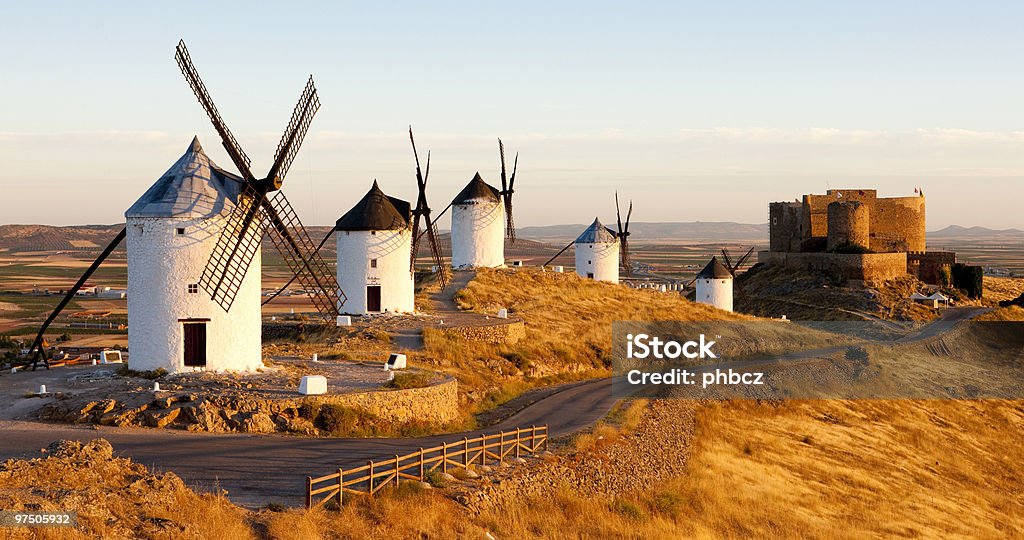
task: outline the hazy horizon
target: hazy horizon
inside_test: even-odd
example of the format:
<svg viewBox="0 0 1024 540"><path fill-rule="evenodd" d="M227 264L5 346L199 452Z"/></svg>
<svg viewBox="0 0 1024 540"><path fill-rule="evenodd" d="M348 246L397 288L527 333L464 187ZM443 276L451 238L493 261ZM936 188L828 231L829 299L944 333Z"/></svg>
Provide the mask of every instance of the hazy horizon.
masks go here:
<svg viewBox="0 0 1024 540"><path fill-rule="evenodd" d="M173 60L174 44L183 37L215 103L262 174L307 76L313 72L323 106L283 188L307 225L329 225L361 197L376 177L387 193L410 200L416 193L406 127L413 123L421 155L433 151L428 198L437 213L478 170L491 184L498 184L497 136L504 140L509 159L521 152L514 211L518 227L614 220L614 191L635 204L634 221L766 223L768 204L834 188L875 188L881 196L913 196L915 186L925 189L929 232L950 225L1021 228L1017 208L1024 195L1024 114L1019 106L1024 80L1006 61L1024 51L1014 23L1024 15L1024 6L939 3L924 8L880 2L851 5L654 3L523 4L499 6L444 3L428 6L306 5L229 7L181 2L170 5L2 5L0 15L7 23L0 44L8 53L5 84L0 89L0 158L5 163L0 179L8 204L3 221L59 225L114 222L178 158L196 133L215 162L230 169L230 162Z"/></svg>

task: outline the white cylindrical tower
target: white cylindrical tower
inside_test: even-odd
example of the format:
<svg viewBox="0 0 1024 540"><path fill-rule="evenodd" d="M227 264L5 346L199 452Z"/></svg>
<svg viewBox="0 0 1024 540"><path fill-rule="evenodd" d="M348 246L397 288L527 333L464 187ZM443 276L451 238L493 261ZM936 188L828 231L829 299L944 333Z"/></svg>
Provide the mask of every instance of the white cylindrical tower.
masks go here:
<svg viewBox="0 0 1024 540"><path fill-rule="evenodd" d="M707 304L726 311L733 311L733 276L718 260L715 256L696 277L696 302Z"/></svg>
<svg viewBox="0 0 1024 540"><path fill-rule="evenodd" d="M361 315L386 312L414 312L414 278L411 266L412 231L410 224L410 203L384 195L375 181L369 192L350 210L336 222L335 231L337 251L337 280L340 288L347 298L340 310L342 314Z"/></svg>
<svg viewBox="0 0 1024 540"><path fill-rule="evenodd" d="M617 237L614 232L604 226L596 217L594 223L584 231L574 242L576 272L579 276L601 281L619 283L620 246Z"/></svg>
<svg viewBox="0 0 1024 540"><path fill-rule="evenodd" d="M261 349L261 254L256 251L228 312L211 298L211 293L200 286L200 279L226 220L233 208L242 184L240 178L219 168L209 160L195 138L187 151L125 214L127 231L129 367L139 371L164 369L171 373L193 371L252 371L263 367Z"/></svg>
<svg viewBox="0 0 1024 540"><path fill-rule="evenodd" d="M452 265L453 269L481 267L499 267L504 265L505 214L500 191L484 182L478 172L467 186L456 196L452 203L452 227L451 231L452 253Z"/></svg>

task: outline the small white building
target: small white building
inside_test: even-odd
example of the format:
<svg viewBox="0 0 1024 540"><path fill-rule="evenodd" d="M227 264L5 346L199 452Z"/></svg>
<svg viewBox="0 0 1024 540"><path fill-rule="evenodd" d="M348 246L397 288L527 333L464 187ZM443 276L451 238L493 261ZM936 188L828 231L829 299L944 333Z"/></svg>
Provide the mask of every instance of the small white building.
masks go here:
<svg viewBox="0 0 1024 540"><path fill-rule="evenodd" d="M604 226L596 217L594 222L574 241L575 265L577 274L586 278L614 283L619 283L620 248L618 238L614 231Z"/></svg>
<svg viewBox="0 0 1024 540"><path fill-rule="evenodd" d="M410 203L387 196L374 180L373 186L359 202L336 222L335 231L337 251L337 282L348 299L341 309L344 314L361 315L385 312L414 312L414 278L411 266L412 237Z"/></svg>
<svg viewBox="0 0 1024 540"><path fill-rule="evenodd" d="M709 263L696 275L696 302L707 304L726 311L733 312L733 277L727 268L718 261L714 256Z"/></svg>
<svg viewBox="0 0 1024 540"><path fill-rule="evenodd" d="M500 191L484 182L478 172L452 202L451 251L453 269L460 269L482 267L497 267L504 266L505 213Z"/></svg>
<svg viewBox="0 0 1024 540"><path fill-rule="evenodd" d="M217 167L207 156L196 137L181 158L126 211L128 284L127 299L128 317L129 367L139 371L164 369L171 373L193 371L252 371L263 367L261 349L261 256L257 249L231 308L227 312L199 286L201 276L226 220L232 211L243 183L239 177Z"/></svg>

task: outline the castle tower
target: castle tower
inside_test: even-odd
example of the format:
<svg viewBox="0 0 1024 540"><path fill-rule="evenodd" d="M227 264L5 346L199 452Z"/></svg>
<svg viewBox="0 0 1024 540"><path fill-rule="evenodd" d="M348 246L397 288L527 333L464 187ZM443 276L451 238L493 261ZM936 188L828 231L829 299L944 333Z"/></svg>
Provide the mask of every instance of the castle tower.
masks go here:
<svg viewBox="0 0 1024 540"><path fill-rule="evenodd" d="M604 226L596 217L595 220L574 242L576 272L579 276L601 281L619 283L620 246L615 232Z"/></svg>
<svg viewBox="0 0 1024 540"><path fill-rule="evenodd" d="M263 367L261 349L261 255L257 249L231 308L227 312L197 285L226 220L235 206L242 181L239 177L219 168L208 158L196 137L182 157L125 212L127 233L129 367L139 371L164 369L172 373L192 371L252 371Z"/></svg>
<svg viewBox="0 0 1024 540"><path fill-rule="evenodd" d="M342 308L346 314L361 315L385 312L414 312L414 278L411 266L412 229L410 223L410 203L385 195L374 180L372 187L360 201L336 222L335 231L337 251L337 282L348 298Z"/></svg>
<svg viewBox="0 0 1024 540"><path fill-rule="evenodd" d="M500 193L497 189L485 183L478 172L469 183L455 198L452 203L452 226L451 233L453 269L481 267L498 267L504 265L505 215Z"/></svg>
<svg viewBox="0 0 1024 540"><path fill-rule="evenodd" d="M866 249L870 247L871 240L870 235L870 213L868 205L858 201L849 200L830 203L827 207L827 250L831 251L837 248L848 246L859 246Z"/></svg>
<svg viewBox="0 0 1024 540"><path fill-rule="evenodd" d="M717 260L715 256L696 276L696 302L707 304L726 311L733 312L733 275Z"/></svg>

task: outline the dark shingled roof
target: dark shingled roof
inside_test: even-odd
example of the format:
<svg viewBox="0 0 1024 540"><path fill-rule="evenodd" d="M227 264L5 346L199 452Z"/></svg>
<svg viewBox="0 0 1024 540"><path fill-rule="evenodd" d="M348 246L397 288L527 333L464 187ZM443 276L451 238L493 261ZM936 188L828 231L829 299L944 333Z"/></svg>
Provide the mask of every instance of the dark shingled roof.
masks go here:
<svg viewBox="0 0 1024 540"><path fill-rule="evenodd" d="M206 155L196 136L185 152L125 213L126 217L174 217L197 218L211 217L230 212L233 208L244 181L238 176L220 168Z"/></svg>
<svg viewBox="0 0 1024 540"><path fill-rule="evenodd" d="M595 221L576 239L574 243L584 243L588 244L595 243L614 243L618 240L616 233L602 224L597 217Z"/></svg>
<svg viewBox="0 0 1024 540"><path fill-rule="evenodd" d="M713 257L709 263L704 268L696 277L699 279L731 279L732 276L728 269L717 260L717 257Z"/></svg>
<svg viewBox="0 0 1024 540"><path fill-rule="evenodd" d="M411 214L410 209L410 203L384 194L375 180L371 188L359 202L336 222L335 230L344 231L392 230L399 230L409 227Z"/></svg>
<svg viewBox="0 0 1024 540"><path fill-rule="evenodd" d="M458 195L454 199L452 203L454 205L477 204L483 201L487 201L500 202L500 191L483 181L478 171L474 177Z"/></svg>

